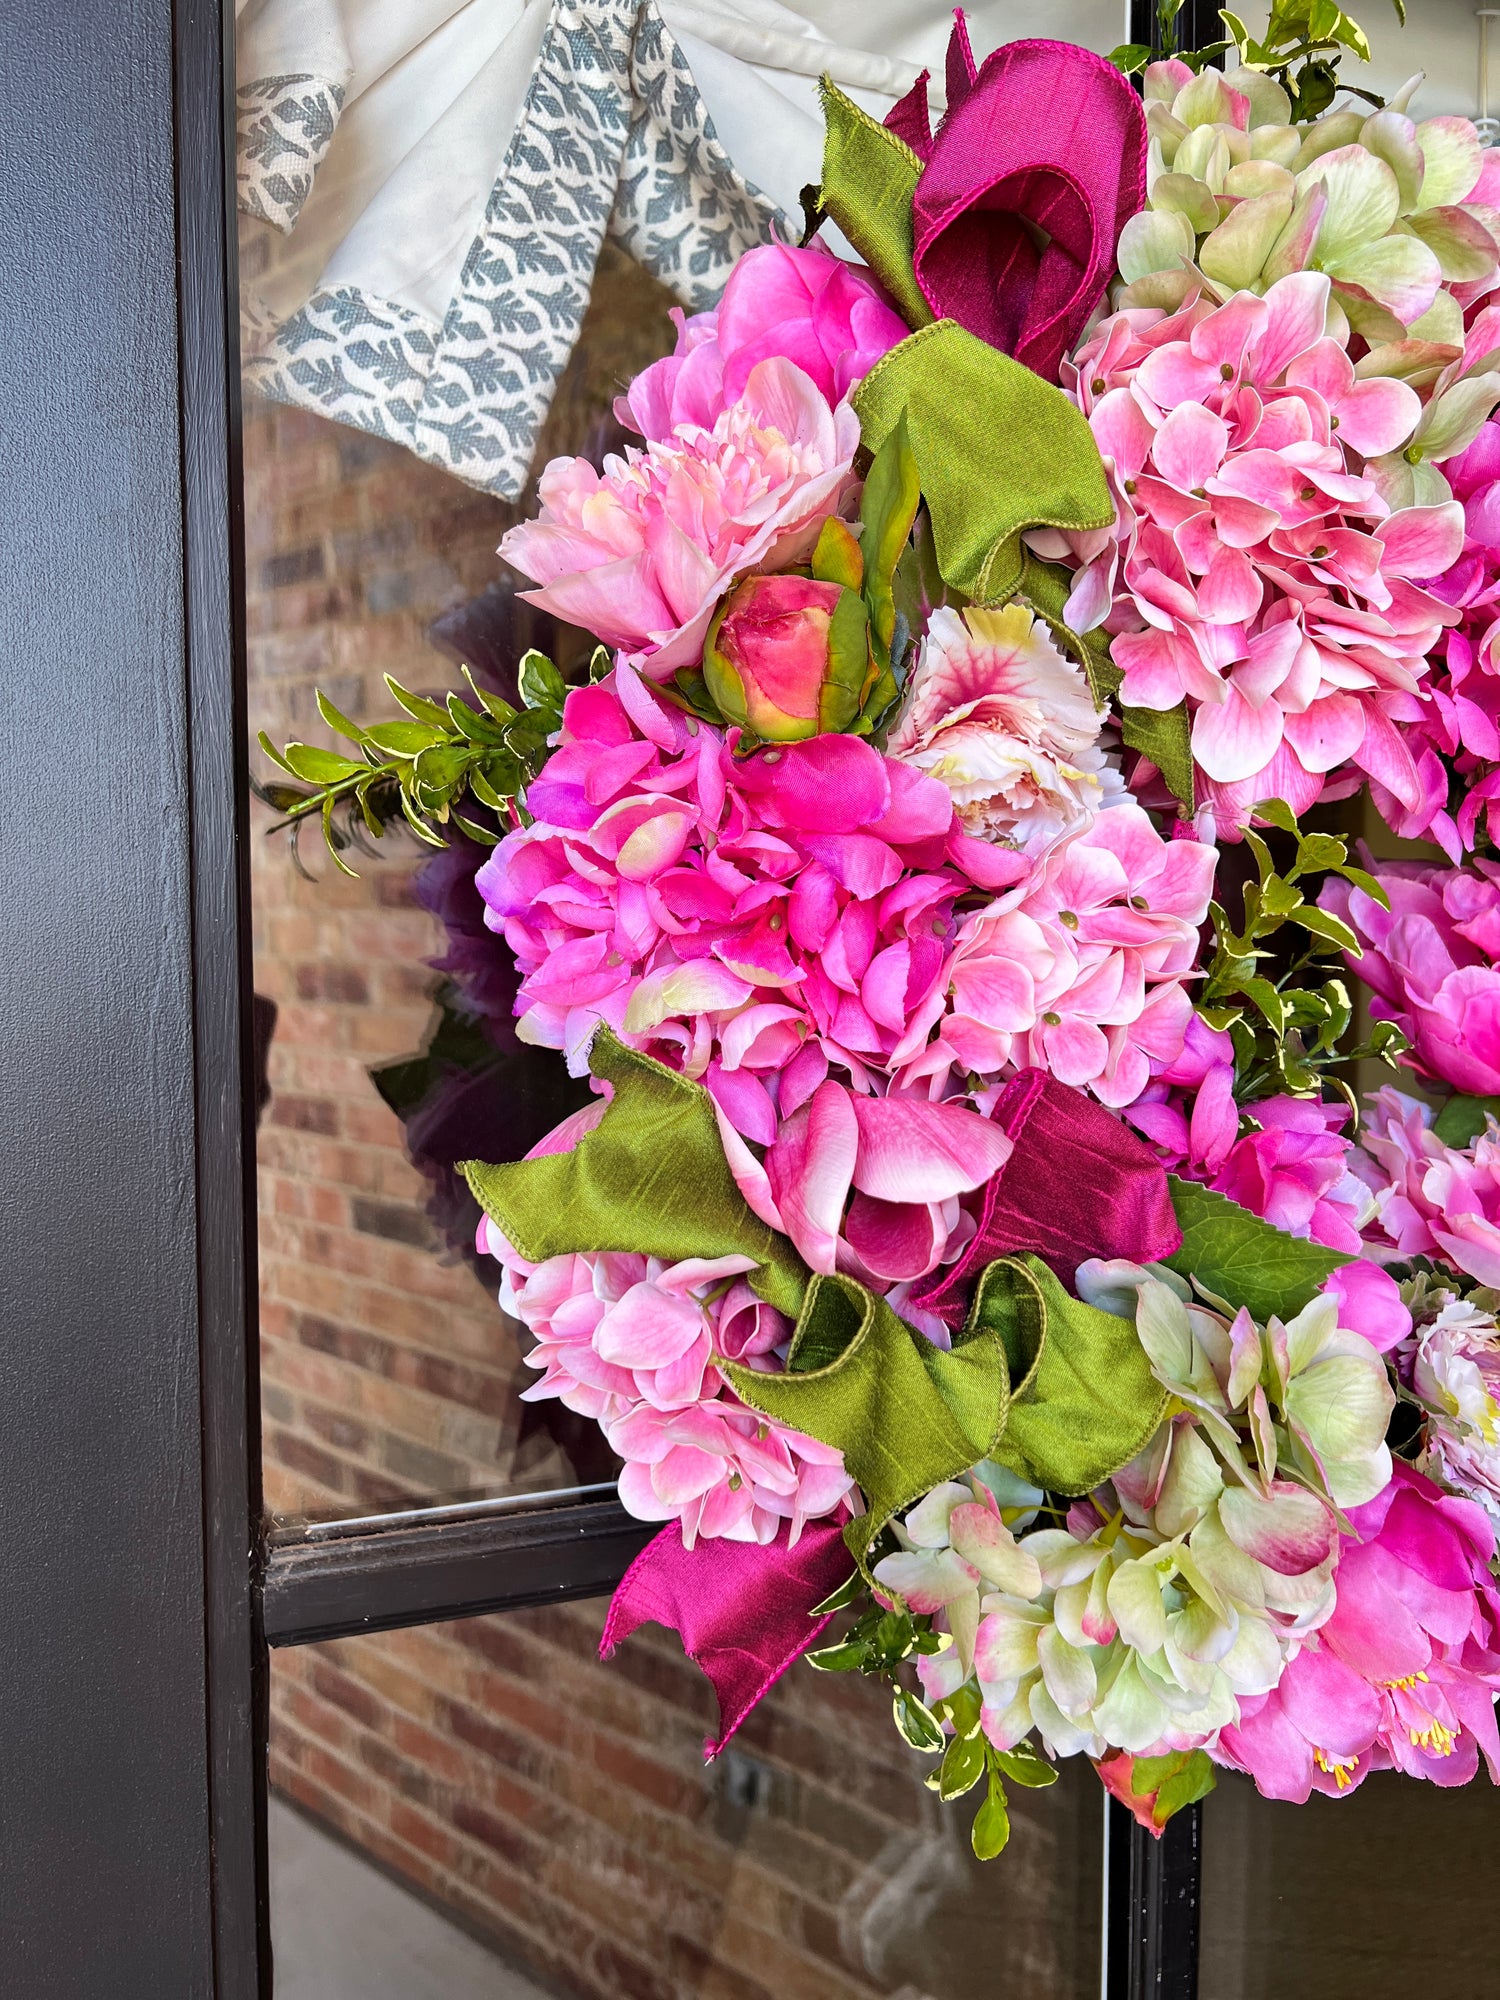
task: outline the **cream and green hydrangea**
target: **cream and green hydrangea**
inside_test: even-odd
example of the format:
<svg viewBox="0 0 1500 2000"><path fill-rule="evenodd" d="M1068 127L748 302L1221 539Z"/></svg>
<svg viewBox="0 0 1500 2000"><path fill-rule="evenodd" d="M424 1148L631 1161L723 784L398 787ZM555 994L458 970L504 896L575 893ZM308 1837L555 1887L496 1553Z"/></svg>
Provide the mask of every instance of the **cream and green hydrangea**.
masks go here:
<svg viewBox="0 0 1500 2000"><path fill-rule="evenodd" d="M1456 116L1413 121L1405 110L1421 79L1415 77L1380 110L1340 108L1310 125L1293 125L1288 94L1270 77L1244 68L1225 75L1168 60L1147 69L1148 207L1126 225L1119 244L1120 305L1177 306L1196 283L1221 301L1244 289L1262 294L1279 278L1304 270L1324 271L1333 282L1335 306L1374 349L1411 340L1463 348L1463 309L1492 286L1500 266L1500 216L1491 205L1493 175L1474 124Z"/></svg>
<svg viewBox="0 0 1500 2000"><path fill-rule="evenodd" d="M1034 1732L1052 1755L1158 1752L1197 1748L1240 1718L1239 1698L1266 1695L1301 1645L1333 1612L1341 1511L1382 1490L1391 1471L1383 1434L1394 1401L1380 1357L1363 1338L1338 1326L1336 1302L1320 1295L1295 1318L1258 1327L1246 1311L1227 1317L1161 1268L1097 1263L1080 1267L1077 1289L1095 1305L1133 1315L1154 1371L1175 1398L1174 1410L1142 1454L1055 1524L1016 1534L984 1477L948 1483L913 1510L897 1530L903 1548L876 1565L877 1582L952 1637L951 1645L917 1663L928 1702L942 1702L968 1683L979 1690L983 1734L996 1750L1007 1752Z"/></svg>

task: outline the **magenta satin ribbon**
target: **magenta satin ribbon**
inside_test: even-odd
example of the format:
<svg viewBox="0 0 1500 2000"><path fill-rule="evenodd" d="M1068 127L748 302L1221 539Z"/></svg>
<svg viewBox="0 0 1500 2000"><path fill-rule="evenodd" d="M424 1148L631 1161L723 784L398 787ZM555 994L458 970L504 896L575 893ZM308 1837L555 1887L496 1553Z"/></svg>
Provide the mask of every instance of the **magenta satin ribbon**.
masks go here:
<svg viewBox="0 0 1500 2000"><path fill-rule="evenodd" d="M653 1621L680 1632L686 1653L698 1664L715 1688L720 1710L720 1735L704 1744L707 1759L716 1756L770 1687L816 1641L833 1614L812 1618L813 1609L850 1577L854 1568L838 1523L823 1521L806 1524L794 1549L789 1547L786 1523L770 1545L700 1538L691 1550L683 1548L679 1524L671 1523L636 1558L615 1593L601 1639L599 1656L606 1658L643 1623Z"/></svg>
<svg viewBox="0 0 1500 2000"><path fill-rule="evenodd" d="M977 1232L957 1264L937 1272L913 1290L910 1301L955 1326L961 1325L975 1281L991 1260L1027 1250L1040 1256L1071 1290L1078 1264L1090 1258L1125 1258L1141 1264L1169 1257L1182 1241L1170 1197L1165 1170L1144 1142L1093 1100L1034 1067L1018 1074L1004 1090L992 1116L1015 1142L1011 1156L985 1187Z"/></svg>
<svg viewBox="0 0 1500 2000"><path fill-rule="evenodd" d="M1060 363L1104 294L1123 225L1144 203L1147 136L1142 107L1127 79L1108 61L1074 45L1027 39L1003 45L976 68L961 9L949 45L947 67L948 110L935 138L930 135L926 72L885 121L925 161L913 202L915 276L935 315L948 317L1050 381L1057 380Z"/></svg>

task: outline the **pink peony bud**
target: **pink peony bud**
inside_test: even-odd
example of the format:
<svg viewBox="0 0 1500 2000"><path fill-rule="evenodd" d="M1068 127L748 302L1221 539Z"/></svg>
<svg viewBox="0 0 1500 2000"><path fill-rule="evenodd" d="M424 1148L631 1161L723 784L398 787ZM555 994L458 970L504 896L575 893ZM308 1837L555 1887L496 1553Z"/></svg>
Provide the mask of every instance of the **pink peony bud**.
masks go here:
<svg viewBox="0 0 1500 2000"><path fill-rule="evenodd" d="M726 719L770 742L792 742L848 726L855 716L868 656L865 607L858 594L840 584L792 574L749 577L732 592L705 648L703 666L708 689Z"/></svg>

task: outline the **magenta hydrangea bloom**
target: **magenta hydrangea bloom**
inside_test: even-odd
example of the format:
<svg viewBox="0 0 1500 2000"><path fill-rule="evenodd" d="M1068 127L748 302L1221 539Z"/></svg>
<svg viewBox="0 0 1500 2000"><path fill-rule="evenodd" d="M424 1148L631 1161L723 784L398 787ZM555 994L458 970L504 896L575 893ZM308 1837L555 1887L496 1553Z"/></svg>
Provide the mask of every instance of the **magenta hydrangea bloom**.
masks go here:
<svg viewBox="0 0 1500 2000"><path fill-rule="evenodd" d="M1336 1796L1356 1787L1371 1770L1392 1768L1451 1787L1474 1778L1481 1754L1492 1778L1500 1783L1500 1744L1493 1705L1500 1682L1500 1594L1488 1568L1495 1549L1494 1528L1479 1505L1451 1495L1399 1461L1389 1485L1372 1501L1348 1511L1353 1537L1341 1537L1335 1612L1289 1664L1271 1694L1241 1699L1240 1722L1223 1730L1214 1753L1219 1761L1249 1772L1264 1796L1303 1802L1314 1789Z"/></svg>
<svg viewBox="0 0 1500 2000"><path fill-rule="evenodd" d="M653 441L671 438L684 424L711 430L724 409L742 397L752 369L762 360L778 356L797 365L832 407L848 396L878 359L908 335L908 330L863 269L838 259L817 243L804 249L774 243L750 250L735 263L717 308L688 318L674 308L677 339L674 353L645 368L615 405L617 420Z"/></svg>
<svg viewBox="0 0 1500 2000"><path fill-rule="evenodd" d="M715 1364L721 1358L770 1371L782 1366L791 1324L752 1292L741 1276L754 1262L742 1257L687 1260L671 1265L639 1254L565 1254L534 1266L521 1259L488 1217L480 1224L477 1246L504 1266L501 1304L538 1336L527 1362L544 1372L522 1400L553 1398L599 1423L613 1450L625 1461L619 1482L621 1503L638 1519L679 1520L687 1547L699 1536L768 1543L786 1522L795 1543L805 1522L842 1511L852 1486L839 1451L784 1427L738 1402Z"/></svg>
<svg viewBox="0 0 1500 2000"><path fill-rule="evenodd" d="M1366 773L1408 807L1420 796L1416 764L1398 726L1421 719L1427 655L1459 613L1418 582L1446 570L1462 549L1464 517L1456 503L1390 512L1363 461L1402 446L1421 415L1416 392L1393 378L1358 379L1343 345L1326 334L1329 279L1303 272L1216 307L1201 296L1173 314L1134 308L1105 319L1079 352L1068 386L1089 420L1114 484L1117 524L1089 535L1033 535L1038 552L1079 568L1066 615L1077 630L1106 625L1127 705L1166 711L1185 699L1192 716L1192 751L1222 829L1238 827L1258 800L1280 796L1299 814L1324 795L1343 795Z"/></svg>
<svg viewBox="0 0 1500 2000"><path fill-rule="evenodd" d="M1347 960L1350 970L1373 990L1375 1016L1395 1021L1412 1042L1411 1066L1468 1094L1500 1094L1500 973L1493 962L1500 953L1500 864L1478 860L1467 868L1446 870L1416 863L1382 864L1376 874L1390 901L1389 911L1343 879L1330 878L1319 900L1351 925L1364 948L1361 958Z"/></svg>
<svg viewBox="0 0 1500 2000"><path fill-rule="evenodd" d="M1465 515L1463 549L1457 560L1428 586L1460 615L1430 663L1427 700L1421 714L1403 727L1417 764L1419 791L1415 802L1402 802L1380 785L1373 788L1377 806L1394 830L1406 838L1428 838L1440 844L1455 863L1474 846L1481 815L1493 835L1500 830L1500 663L1495 650L1500 631L1500 421L1490 419L1464 453L1445 463L1444 472Z"/></svg>
<svg viewBox="0 0 1500 2000"><path fill-rule="evenodd" d="M1195 1016L1181 1058L1158 1071L1150 1086L1125 1113L1128 1121L1157 1147L1172 1172L1206 1184L1289 1234L1356 1254L1362 1249L1361 1228L1373 1206L1368 1190L1349 1168L1348 1105L1284 1096L1258 1100L1240 1110L1233 1097L1233 1062L1228 1036L1210 1029ZM1241 1121L1250 1121L1251 1129L1240 1135Z"/></svg>
<svg viewBox="0 0 1500 2000"><path fill-rule="evenodd" d="M946 786L851 736L829 735L736 758L734 741L666 706L625 666L610 681L569 694L559 746L527 796L536 823L505 838L477 876L492 928L503 931L523 973L517 1004L522 1038L564 1050L579 1074L596 1023L706 1084L739 1134L766 1147L835 1069L859 1097L890 1092L936 1100L1034 1062L1118 1105L1146 1084L1150 1062L1177 1054L1192 1010L1185 989L1212 886L1215 850L1192 841L1164 841L1133 801L1106 811L1036 864L1020 853L965 834Z"/></svg>

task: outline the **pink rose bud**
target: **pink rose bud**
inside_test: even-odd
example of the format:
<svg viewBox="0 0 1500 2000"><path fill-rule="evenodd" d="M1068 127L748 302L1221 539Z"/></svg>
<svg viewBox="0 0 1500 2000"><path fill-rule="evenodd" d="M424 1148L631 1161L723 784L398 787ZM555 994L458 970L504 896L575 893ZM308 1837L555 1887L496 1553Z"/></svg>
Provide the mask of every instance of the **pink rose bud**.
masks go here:
<svg viewBox="0 0 1500 2000"><path fill-rule="evenodd" d="M793 574L749 577L731 593L705 647L703 669L709 691L725 718L766 741L789 742L848 727L856 716L868 662L867 613L860 595L839 583Z"/></svg>

